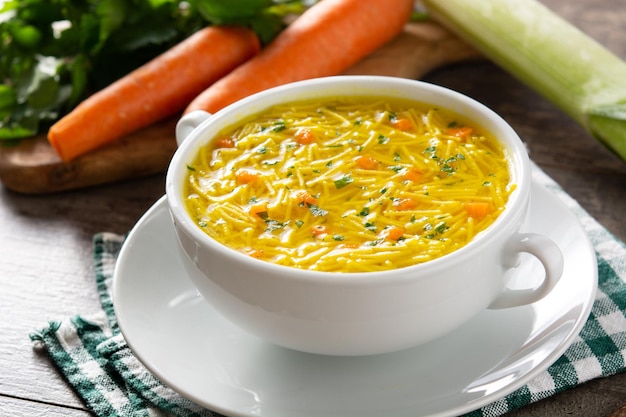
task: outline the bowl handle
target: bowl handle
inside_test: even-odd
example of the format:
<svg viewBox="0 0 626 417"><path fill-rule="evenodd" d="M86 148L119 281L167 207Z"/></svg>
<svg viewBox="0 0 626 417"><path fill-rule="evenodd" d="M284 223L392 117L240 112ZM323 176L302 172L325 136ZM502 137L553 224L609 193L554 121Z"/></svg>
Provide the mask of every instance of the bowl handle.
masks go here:
<svg viewBox="0 0 626 417"><path fill-rule="evenodd" d="M557 283L562 275L564 263L562 253L554 242L548 238L542 235L533 233L526 233L522 234L517 234L510 238L504 248L504 267L511 268L519 265L519 254L522 252L531 254L541 262L545 271L545 276L542 283L537 288L523 289L505 289L493 303L488 307L492 309L497 309L515 307L532 303L545 297L553 288Z"/></svg>
<svg viewBox="0 0 626 417"><path fill-rule="evenodd" d="M212 116L212 114L202 110L196 110L184 115L177 123L175 132L177 144L179 147L183 142L191 133L191 132L206 120Z"/></svg>

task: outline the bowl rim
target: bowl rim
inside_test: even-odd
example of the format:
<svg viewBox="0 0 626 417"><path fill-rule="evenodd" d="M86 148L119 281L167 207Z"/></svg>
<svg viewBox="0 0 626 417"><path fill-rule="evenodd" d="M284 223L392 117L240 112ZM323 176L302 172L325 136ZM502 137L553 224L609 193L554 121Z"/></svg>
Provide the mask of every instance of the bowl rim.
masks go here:
<svg viewBox="0 0 626 417"><path fill-rule="evenodd" d="M188 135L172 157L166 173L166 198L173 221L192 239L217 253L234 261L246 263L250 267L274 276L283 276L289 279L310 280L331 284L346 283L355 284L368 283L385 282L413 280L415 276L428 276L432 273L464 262L502 234L507 232L507 222L519 223L519 219L524 216L530 195L531 167L526 148L516 131L497 113L477 100L455 90L423 81L386 76L368 75L340 75L293 82L256 93L227 106L207 118ZM351 96L384 96L385 89L392 88L403 91L411 89L457 103L459 108L449 109L472 120L472 116L468 116L458 109L470 110L485 119L477 123L483 125L489 121L491 132L495 126L499 132L498 138L504 137L504 145L512 178L516 185L507 202L503 213L487 228L479 233L466 245L436 259L405 267L380 271L362 272L317 271L276 264L268 261L255 259L219 242L200 230L193 221L184 207L182 188L187 163L194 157L198 149L212 139L212 133L216 133L233 122L228 120L250 116L276 104L337 95L347 95L346 90L353 89ZM302 94L303 89L308 93L301 98L284 98ZM330 90L345 89L338 93L320 93ZM349 279L337 279L337 274ZM428 104L428 100L414 100ZM376 93L366 93L376 89Z"/></svg>

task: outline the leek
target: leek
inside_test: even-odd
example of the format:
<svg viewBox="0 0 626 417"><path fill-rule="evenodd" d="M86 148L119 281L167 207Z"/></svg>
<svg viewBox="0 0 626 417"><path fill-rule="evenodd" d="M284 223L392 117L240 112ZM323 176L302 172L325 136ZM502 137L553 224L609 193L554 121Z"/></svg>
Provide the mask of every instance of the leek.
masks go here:
<svg viewBox="0 0 626 417"><path fill-rule="evenodd" d="M626 162L626 63L594 40L536 0L422 0L423 4L431 16L482 52L485 56L546 98L575 120L594 137Z"/></svg>

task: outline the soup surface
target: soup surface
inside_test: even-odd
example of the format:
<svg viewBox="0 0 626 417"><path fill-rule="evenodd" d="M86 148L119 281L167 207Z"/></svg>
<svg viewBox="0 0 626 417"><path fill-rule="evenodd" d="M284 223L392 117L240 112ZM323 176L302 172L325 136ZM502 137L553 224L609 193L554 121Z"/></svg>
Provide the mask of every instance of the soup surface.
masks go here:
<svg viewBox="0 0 626 417"><path fill-rule="evenodd" d="M290 103L274 107L222 132L198 152L196 159L188 167L188 180L185 188L187 209L202 230L221 243L260 259L297 268L342 272L370 272L405 267L438 258L463 246L498 218L515 186L511 181L506 152L495 138L478 126L450 112L420 103L361 97Z"/></svg>

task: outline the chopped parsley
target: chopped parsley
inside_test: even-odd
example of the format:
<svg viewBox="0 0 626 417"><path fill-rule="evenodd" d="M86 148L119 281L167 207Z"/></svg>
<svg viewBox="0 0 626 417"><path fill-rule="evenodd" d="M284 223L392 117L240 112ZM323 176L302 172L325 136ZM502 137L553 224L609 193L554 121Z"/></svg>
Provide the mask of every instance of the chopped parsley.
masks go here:
<svg viewBox="0 0 626 417"><path fill-rule="evenodd" d="M277 230L282 229L288 225L289 221L284 222L280 222L276 220L270 219L265 219L265 224L266 222L267 227L264 231L271 232Z"/></svg>
<svg viewBox="0 0 626 417"><path fill-rule="evenodd" d="M441 171L450 174L455 172L455 169L447 163L444 162L441 168Z"/></svg>
<svg viewBox="0 0 626 417"><path fill-rule="evenodd" d="M370 231L375 232L377 231L377 228L375 223L373 222L366 222L364 225L365 228Z"/></svg>
<svg viewBox="0 0 626 417"><path fill-rule="evenodd" d="M449 226L447 226L446 222L441 222L437 224L434 229L439 233L441 234L442 233L449 229Z"/></svg>
<svg viewBox="0 0 626 417"><path fill-rule="evenodd" d="M338 189L344 188L346 186L350 184L354 181L352 177L348 175L346 175L341 178L334 181L335 187Z"/></svg>
<svg viewBox="0 0 626 417"><path fill-rule="evenodd" d="M286 129L286 126L284 121L278 121L274 123L274 124L270 129L270 131L275 132L279 132Z"/></svg>
<svg viewBox="0 0 626 417"><path fill-rule="evenodd" d="M440 222L434 226L430 223L425 224L423 228L423 230L427 232L432 232L424 236L427 238L430 239L436 238L435 237L442 234L449 229L449 227L446 222Z"/></svg>
<svg viewBox="0 0 626 417"><path fill-rule="evenodd" d="M313 216L318 217L326 216L328 213L328 211L323 209L318 206L313 204L307 203L307 208L308 206L309 210Z"/></svg>
<svg viewBox="0 0 626 417"><path fill-rule="evenodd" d="M436 154L437 148L434 146L428 146L424 151L425 154L429 154L430 159L436 160L439 159L437 155Z"/></svg>

